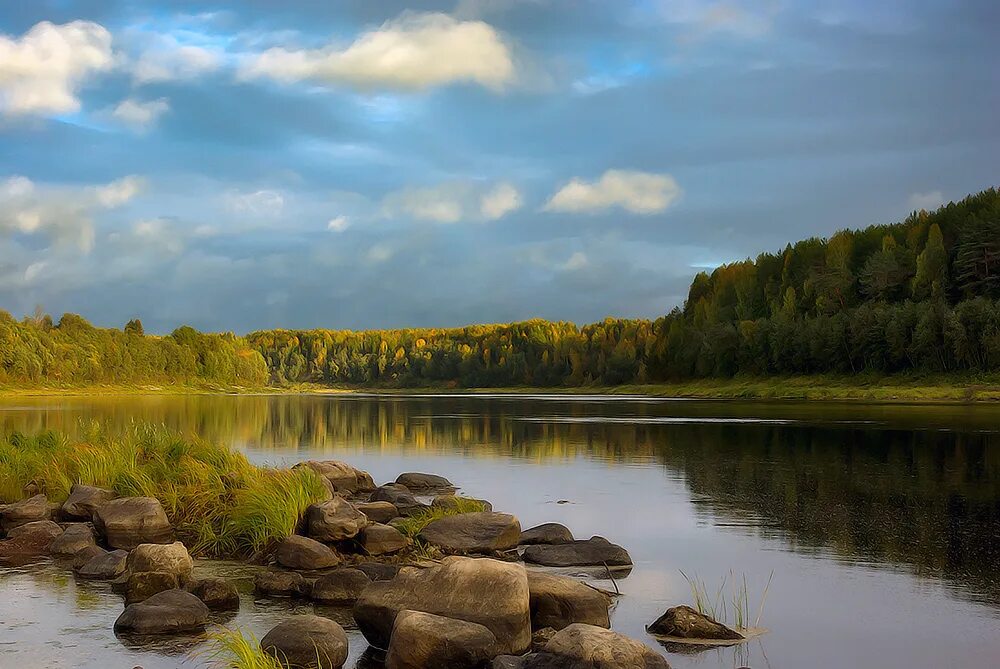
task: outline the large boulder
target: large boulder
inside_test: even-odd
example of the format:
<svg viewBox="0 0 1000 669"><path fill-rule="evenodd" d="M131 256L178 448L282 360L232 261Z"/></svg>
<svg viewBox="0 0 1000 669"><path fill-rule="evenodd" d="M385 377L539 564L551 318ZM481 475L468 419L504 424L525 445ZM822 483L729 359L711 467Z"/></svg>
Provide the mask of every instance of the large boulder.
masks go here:
<svg viewBox="0 0 1000 669"><path fill-rule="evenodd" d="M130 573L153 572L161 572L173 574L179 582L183 583L189 578L193 570L193 560L182 542L174 542L170 544L141 544L134 548L129 554L126 567Z"/></svg>
<svg viewBox="0 0 1000 669"><path fill-rule="evenodd" d="M523 554L523 558L526 562L545 566L558 567L607 565L612 566L627 566L632 565L631 558L625 549L599 536L595 536L588 540L579 540L568 543L555 545L532 545L527 547Z"/></svg>
<svg viewBox="0 0 1000 669"><path fill-rule="evenodd" d="M577 623L567 627L553 636L541 652L528 656L522 664L523 669L671 669L663 657L644 644L604 628Z"/></svg>
<svg viewBox="0 0 1000 669"><path fill-rule="evenodd" d="M358 469L344 462L330 460L328 461L309 461L295 465L295 467L307 467L313 470L330 483L335 492L352 494L359 492L367 492L376 488L370 473Z"/></svg>
<svg viewBox="0 0 1000 669"><path fill-rule="evenodd" d="M221 611L238 610L240 605L240 599L238 591L232 583L223 578L212 577L191 581L185 586L186 590L200 599L210 610Z"/></svg>
<svg viewBox="0 0 1000 669"><path fill-rule="evenodd" d="M300 574L296 572L268 570L256 573L254 581L255 590L258 594L269 596L309 597L311 584Z"/></svg>
<svg viewBox="0 0 1000 669"><path fill-rule="evenodd" d="M491 659L496 641L494 634L486 627L476 623L448 618L428 613L408 610L399 613L394 624L385 664L386 669L478 669Z"/></svg>
<svg viewBox="0 0 1000 669"><path fill-rule="evenodd" d="M55 538L62 534L62 528L52 521L42 520L19 525L10 531L6 540L0 542L0 562L11 564L20 564L47 553L50 546Z"/></svg>
<svg viewBox="0 0 1000 669"><path fill-rule="evenodd" d="M323 575L314 582L311 591L311 599L325 604L338 605L352 604L357 601L363 591L372 581L366 573L360 570L351 568L345 568L336 570Z"/></svg>
<svg viewBox="0 0 1000 669"><path fill-rule="evenodd" d="M571 531L566 527L558 523L545 523L523 531L519 540L519 545L556 544L563 544L573 542L574 538Z"/></svg>
<svg viewBox="0 0 1000 669"><path fill-rule="evenodd" d="M340 625L329 619L313 615L298 615L285 620L269 631L260 642L260 646L263 651L279 660L279 662L294 667L317 667L321 669L340 669L348 658L348 639Z"/></svg>
<svg viewBox="0 0 1000 669"><path fill-rule="evenodd" d="M4 531L9 533L12 529L28 523L51 519L51 509L47 497L43 494L37 494L27 499L21 500L7 505L0 510L0 527Z"/></svg>
<svg viewBox="0 0 1000 669"><path fill-rule="evenodd" d="M400 564L395 564L380 562L364 562L353 565L353 568L357 569L363 572L373 581L380 581L391 580L396 577L402 567Z"/></svg>
<svg viewBox="0 0 1000 669"><path fill-rule="evenodd" d="M393 527L376 523L366 527L359 536L359 543L367 554L374 556L386 555L398 552L409 545L409 539Z"/></svg>
<svg viewBox="0 0 1000 669"><path fill-rule="evenodd" d="M129 552L122 550L115 550L94 556L74 570L80 578L99 580L110 580L121 576L126 570L126 562Z"/></svg>
<svg viewBox="0 0 1000 669"><path fill-rule="evenodd" d="M456 488L447 478L438 475L432 474L412 472L408 472L399 475L394 483L405 486L410 491L419 493L435 491L444 491Z"/></svg>
<svg viewBox="0 0 1000 669"><path fill-rule="evenodd" d="M92 519L94 511L103 504L117 497L113 491L93 486L79 484L75 484L71 487L69 496L63 504L61 510L64 517L71 519L88 521Z"/></svg>
<svg viewBox="0 0 1000 669"><path fill-rule="evenodd" d="M50 520L40 520L20 525L9 531L7 536L8 540L27 537L38 538L41 540L46 540L50 543L64 532L63 528L58 524Z"/></svg>
<svg viewBox="0 0 1000 669"><path fill-rule="evenodd" d="M516 548L522 530L517 518L509 514L490 512L480 512L447 516L429 523L419 534L419 538L449 553L494 553Z"/></svg>
<svg viewBox="0 0 1000 669"><path fill-rule="evenodd" d="M669 609L655 621L646 628L648 633L660 635L688 639L719 640L739 640L744 638L741 634L688 606L677 606Z"/></svg>
<svg viewBox="0 0 1000 669"><path fill-rule="evenodd" d="M169 572L146 571L129 574L125 584L125 604L130 604L143 601L160 592L177 588L179 583L177 575Z"/></svg>
<svg viewBox="0 0 1000 669"><path fill-rule="evenodd" d="M399 511L392 503L383 501L377 501L375 502L367 502L356 504L355 508L366 516L371 523L385 523L399 516Z"/></svg>
<svg viewBox="0 0 1000 669"><path fill-rule="evenodd" d="M431 507L441 508L452 511L493 511L493 507L491 503L487 501L469 497L459 496L452 493L450 494L437 495L432 499Z"/></svg>
<svg viewBox="0 0 1000 669"><path fill-rule="evenodd" d="M95 544L84 547L72 556L71 565L74 571L77 571L94 558L100 556L107 554L108 551Z"/></svg>
<svg viewBox="0 0 1000 669"><path fill-rule="evenodd" d="M610 629L609 608L611 604L611 598L602 592L572 578L531 570L527 570L532 624L534 629L551 628L558 631L574 623L583 623Z"/></svg>
<svg viewBox="0 0 1000 669"><path fill-rule="evenodd" d="M338 565L341 559L331 548L310 538L296 535L292 535L282 540L276 550L275 557L278 564L291 569L311 570L328 568Z"/></svg>
<svg viewBox="0 0 1000 669"><path fill-rule="evenodd" d="M96 544L93 528L89 523L74 523L67 526L63 532L52 541L48 548L50 553L57 556L67 557L74 556L82 550Z"/></svg>
<svg viewBox="0 0 1000 669"><path fill-rule="evenodd" d="M160 592L139 603L129 604L113 625L116 632L127 632L147 635L171 634L203 630L208 619L209 609L202 601L192 594L180 589L172 589Z"/></svg>
<svg viewBox="0 0 1000 669"><path fill-rule="evenodd" d="M354 538L369 522L367 516L341 497L334 498L312 505L307 508L305 516L308 535L315 540L323 542L331 542Z"/></svg>
<svg viewBox="0 0 1000 669"><path fill-rule="evenodd" d="M414 610L481 624L490 630L498 640L497 653L523 653L530 645L531 635L528 582L524 566L517 564L482 558L448 557L437 565L425 569L403 568L393 580L373 582L363 593L354 608L354 617L362 633L373 646L384 649L388 648L394 622L400 611Z"/></svg>
<svg viewBox="0 0 1000 669"><path fill-rule="evenodd" d="M149 497L125 497L109 501L96 508L93 518L95 526L112 548L130 550L141 544L161 544L173 542L173 529L159 501Z"/></svg>
<svg viewBox="0 0 1000 669"><path fill-rule="evenodd" d="M399 484L387 484L377 488L371 494L369 498L369 502L374 502L383 501L391 503L396 507L400 515L405 516L410 516L428 509L428 505L418 501L414 495L404 486Z"/></svg>

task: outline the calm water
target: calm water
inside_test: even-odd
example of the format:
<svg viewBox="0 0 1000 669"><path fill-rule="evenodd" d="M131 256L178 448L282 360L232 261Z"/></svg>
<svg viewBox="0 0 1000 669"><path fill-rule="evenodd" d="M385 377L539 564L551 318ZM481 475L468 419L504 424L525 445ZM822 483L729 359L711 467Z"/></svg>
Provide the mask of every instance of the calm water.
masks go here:
<svg viewBox="0 0 1000 669"><path fill-rule="evenodd" d="M525 527L544 521L564 522L581 538L599 534L627 547L636 563L632 573L617 583L623 594L613 614L613 628L661 649L674 667L765 667L994 668L1000 665L1000 407L880 406L672 401L639 398L516 396L284 396L276 397L170 397L19 400L0 405L0 429L77 429L81 420L152 420L242 449L256 462L287 465L308 458L341 458L370 471L381 482L409 469L443 474L462 486L463 493L491 500L497 509L516 514ZM0 572L0 667L90 669L199 667L199 640L172 641L153 648L117 639L111 630L122 601L104 585L75 581L72 575L44 564ZM659 647L642 629L668 606L690 602L690 590L681 570L715 588L731 573L747 578L754 614L769 574L774 574L760 622L770 633L739 648L683 653ZM226 621L261 635L290 610L307 611L311 606L255 601L247 593L239 616ZM352 667L366 646L358 633L351 632ZM203 564L198 569L240 575L238 565ZM349 624L349 613L327 609L323 613Z"/></svg>

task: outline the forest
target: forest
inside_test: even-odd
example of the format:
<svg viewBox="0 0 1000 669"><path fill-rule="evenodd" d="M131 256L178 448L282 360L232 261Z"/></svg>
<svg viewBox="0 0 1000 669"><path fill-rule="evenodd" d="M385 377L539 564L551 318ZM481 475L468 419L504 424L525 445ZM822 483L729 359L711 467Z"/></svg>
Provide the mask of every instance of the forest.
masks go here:
<svg viewBox="0 0 1000 669"><path fill-rule="evenodd" d="M827 239L812 238L695 276L684 305L656 320L609 319L585 326L537 319L519 323L373 331L327 330L263 330L245 335L201 333L186 325L165 336L146 335L138 319L121 329L96 328L76 314L66 314L56 323L41 312L20 321L0 311L0 385L175 383L255 386L306 383L353 386L543 387L636 384L710 377L921 372L972 373L1000 371L1000 191L989 189L933 211L916 211L902 222L842 230Z"/></svg>

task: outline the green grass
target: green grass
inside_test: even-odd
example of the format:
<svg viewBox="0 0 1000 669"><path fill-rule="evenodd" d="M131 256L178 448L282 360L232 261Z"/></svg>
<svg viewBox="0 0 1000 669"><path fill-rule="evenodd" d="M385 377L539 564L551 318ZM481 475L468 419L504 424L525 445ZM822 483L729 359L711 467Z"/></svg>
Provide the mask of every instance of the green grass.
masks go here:
<svg viewBox="0 0 1000 669"><path fill-rule="evenodd" d="M751 618L752 614L748 584L745 573L739 579L732 571L723 577L720 584L714 593L710 592L705 582L696 576L692 577L681 571L691 590L694 609L700 613L708 616L719 622L733 627L738 630L759 626L773 574L771 573L763 590L755 618Z"/></svg>
<svg viewBox="0 0 1000 669"><path fill-rule="evenodd" d="M215 669L287 669L287 665L261 650L259 642L253 635L245 636L240 630L224 628L209 635L209 640L211 644L210 650L202 654Z"/></svg>
<svg viewBox="0 0 1000 669"><path fill-rule="evenodd" d="M418 534L430 523L445 517L465 513L483 512L486 507L481 501L463 497L456 496L454 505L446 506L433 506L418 512L410 516L401 518L393 521L393 525L403 534L412 539L416 539Z"/></svg>
<svg viewBox="0 0 1000 669"><path fill-rule="evenodd" d="M59 433L43 432L33 436L15 432L0 439L0 501L12 502L27 496L28 490L46 493L50 501L63 502L74 482L109 488L123 496L145 496L158 498L181 539L194 554L226 557L251 556L269 549L276 541L294 532L297 521L311 503L323 499L326 491L320 478L306 467L295 470L263 468L251 464L244 455L221 445L186 439L162 427L139 423L120 433L112 434L95 423L84 426L80 440L73 442Z"/></svg>

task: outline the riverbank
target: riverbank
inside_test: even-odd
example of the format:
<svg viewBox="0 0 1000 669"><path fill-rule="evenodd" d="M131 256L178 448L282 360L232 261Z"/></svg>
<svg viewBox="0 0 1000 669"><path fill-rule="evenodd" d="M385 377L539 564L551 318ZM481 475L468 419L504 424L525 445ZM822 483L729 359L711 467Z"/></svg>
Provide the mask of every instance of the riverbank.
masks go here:
<svg viewBox="0 0 1000 669"><path fill-rule="evenodd" d="M706 379L674 383L568 387L461 388L450 385L403 388L384 386L328 386L317 384L297 384L257 387L206 385L115 385L0 387L0 398L67 396L188 395L235 394L242 395L366 393L387 394L451 393L460 394L565 394L569 396L602 394L707 399L837 401L923 403L985 403L1000 402L1000 377L974 377L938 375L881 377L880 376L810 376L758 378Z"/></svg>

